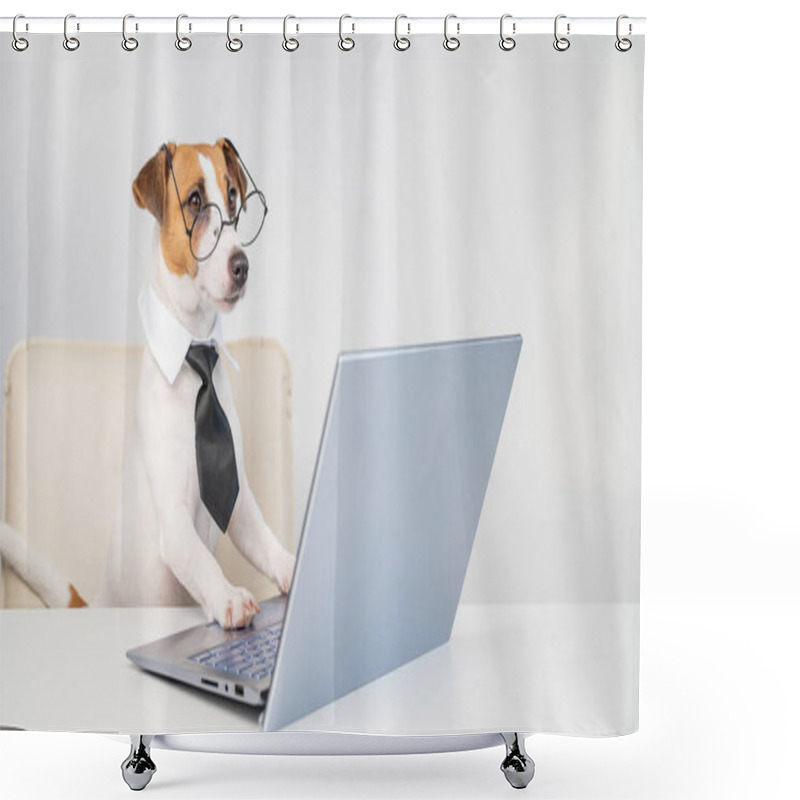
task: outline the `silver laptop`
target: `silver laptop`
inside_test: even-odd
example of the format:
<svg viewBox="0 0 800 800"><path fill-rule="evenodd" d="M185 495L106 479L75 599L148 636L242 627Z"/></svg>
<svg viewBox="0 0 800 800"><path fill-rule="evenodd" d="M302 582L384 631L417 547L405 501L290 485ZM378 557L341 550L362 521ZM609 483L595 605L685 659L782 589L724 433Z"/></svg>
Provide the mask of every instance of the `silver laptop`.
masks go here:
<svg viewBox="0 0 800 800"><path fill-rule="evenodd" d="M217 623L202 624L127 652L127 656L142 668L242 702L266 707L260 718L261 730L275 731L448 641L456 613L522 343L519 335L344 353L338 358L298 549L296 569L289 595L266 600L250 628L225 632Z"/></svg>

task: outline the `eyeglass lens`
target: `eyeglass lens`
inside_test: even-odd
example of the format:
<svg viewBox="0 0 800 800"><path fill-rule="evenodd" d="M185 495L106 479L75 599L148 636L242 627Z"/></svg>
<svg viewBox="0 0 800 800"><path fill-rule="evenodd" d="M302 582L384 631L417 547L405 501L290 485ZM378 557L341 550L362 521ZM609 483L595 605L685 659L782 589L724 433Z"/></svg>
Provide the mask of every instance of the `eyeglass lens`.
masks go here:
<svg viewBox="0 0 800 800"><path fill-rule="evenodd" d="M190 241L192 254L197 259L204 259L210 256L217 244L221 235L223 224L220 208L214 204L203 206L192 224Z"/></svg>
<svg viewBox="0 0 800 800"><path fill-rule="evenodd" d="M247 246L252 243L261 231L266 213L266 207L261 192L255 191L247 195L239 212L236 224L236 230L242 246Z"/></svg>

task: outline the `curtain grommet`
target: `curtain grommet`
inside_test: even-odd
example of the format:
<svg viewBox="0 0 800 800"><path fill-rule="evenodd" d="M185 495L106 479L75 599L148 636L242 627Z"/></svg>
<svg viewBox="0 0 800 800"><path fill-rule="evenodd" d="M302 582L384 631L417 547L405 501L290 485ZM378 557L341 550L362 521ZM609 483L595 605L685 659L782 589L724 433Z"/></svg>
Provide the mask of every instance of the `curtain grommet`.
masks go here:
<svg viewBox="0 0 800 800"><path fill-rule="evenodd" d="M570 35L571 24L567 21L566 30L566 36L559 35L559 21L568 17L564 14L560 14L555 17L554 24L554 40L553 45L556 50L560 52L564 52L569 49L571 42L567 37Z"/></svg>
<svg viewBox="0 0 800 800"><path fill-rule="evenodd" d="M615 48L620 52L628 52L632 47L632 42L629 38L620 36L621 20L630 18L626 15L619 15L616 21L616 37ZM628 35L632 34L632 26L629 22L628 27Z"/></svg>
<svg viewBox="0 0 800 800"><path fill-rule="evenodd" d="M188 19L188 14L179 14L176 19L176 38L175 45L177 49L183 52L188 51L192 45L192 40L187 36L183 36L180 31L180 23L182 19ZM191 24L189 24L189 31L191 31Z"/></svg>
<svg viewBox="0 0 800 800"><path fill-rule="evenodd" d="M17 31L17 24L19 19L25 19L24 15L19 14L14 16L12 26L12 46L15 51L22 52L28 48L29 44L28 40L24 37L20 37Z"/></svg>
<svg viewBox="0 0 800 800"><path fill-rule="evenodd" d="M242 40L236 37L232 37L231 32L231 25L232 21L240 18L236 15L232 15L228 17L227 24L227 36L226 47L228 51L234 53L238 52L243 48L243 44ZM240 30L241 32L241 25Z"/></svg>
<svg viewBox="0 0 800 800"><path fill-rule="evenodd" d="M402 37L399 34L399 23L401 19L408 19L406 14L400 14L395 18L394 35L394 46L396 50L403 52L409 49L411 45L411 42L409 37L410 33L410 23L407 22L407 32L406 36Z"/></svg>
<svg viewBox="0 0 800 800"><path fill-rule="evenodd" d="M68 28L69 19L75 19L77 15L69 13L64 17L64 36L63 47L68 51L73 52L78 49L80 45L80 41L77 37L69 35ZM76 30L80 31L79 23L76 23Z"/></svg>
<svg viewBox="0 0 800 800"><path fill-rule="evenodd" d="M127 31L127 23L129 19L133 19L135 15L127 14L123 17L122 26L122 40L121 44L122 48L128 52L134 52L138 47L139 43L137 38L128 36ZM136 30L138 30L138 23L136 26Z"/></svg>
<svg viewBox="0 0 800 800"><path fill-rule="evenodd" d="M508 52L514 49L516 45L516 40L513 35L516 34L516 23L512 21L512 35L506 35L504 28L506 19L512 19L512 14L503 14L500 19L500 37L499 46L501 50Z"/></svg>
<svg viewBox="0 0 800 800"><path fill-rule="evenodd" d="M458 37L460 33L460 22L456 21L456 35L452 37L449 33L449 21L458 17L454 14L448 14L444 19L444 34L443 47L448 51L453 52L459 48L461 43Z"/></svg>
<svg viewBox="0 0 800 800"><path fill-rule="evenodd" d="M283 38L282 47L287 52L295 52L299 47L299 40L296 38L288 36L288 26L289 20L294 20L297 18L291 14L284 17L283 28ZM296 31L299 31L299 25L296 26Z"/></svg>

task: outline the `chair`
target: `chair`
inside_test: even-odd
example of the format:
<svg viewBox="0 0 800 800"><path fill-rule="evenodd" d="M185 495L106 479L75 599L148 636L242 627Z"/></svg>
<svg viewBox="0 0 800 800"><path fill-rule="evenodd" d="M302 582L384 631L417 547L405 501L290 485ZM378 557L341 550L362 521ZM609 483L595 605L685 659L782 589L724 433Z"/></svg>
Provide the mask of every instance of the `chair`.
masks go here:
<svg viewBox="0 0 800 800"><path fill-rule="evenodd" d="M3 520L25 535L26 541L60 570L89 602L99 588L109 535L115 523L121 486L124 443L132 418L142 347L36 338L18 343L9 356L4 377L2 449L2 498ZM243 431L245 463L249 481L268 524L291 553L295 550L291 413L291 374L287 356L277 340L247 339L228 345L241 370L227 369ZM216 556L231 583L247 587L258 599L277 594L278 588L244 559L226 536L220 536ZM7 564L2 565L0 608L45 608L43 601Z"/></svg>

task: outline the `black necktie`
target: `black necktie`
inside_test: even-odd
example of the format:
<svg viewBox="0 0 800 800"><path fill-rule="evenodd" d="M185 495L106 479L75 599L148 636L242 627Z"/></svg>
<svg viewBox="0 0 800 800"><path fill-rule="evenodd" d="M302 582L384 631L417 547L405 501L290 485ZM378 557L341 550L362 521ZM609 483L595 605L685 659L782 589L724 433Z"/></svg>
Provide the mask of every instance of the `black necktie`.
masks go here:
<svg viewBox="0 0 800 800"><path fill-rule="evenodd" d="M196 456L201 500L222 532L226 532L238 493L239 486L232 435L229 423L217 396L212 379L213 370L219 356L212 345L193 344L189 348L185 359L201 378L202 384L197 395L195 414L195 434Z"/></svg>

